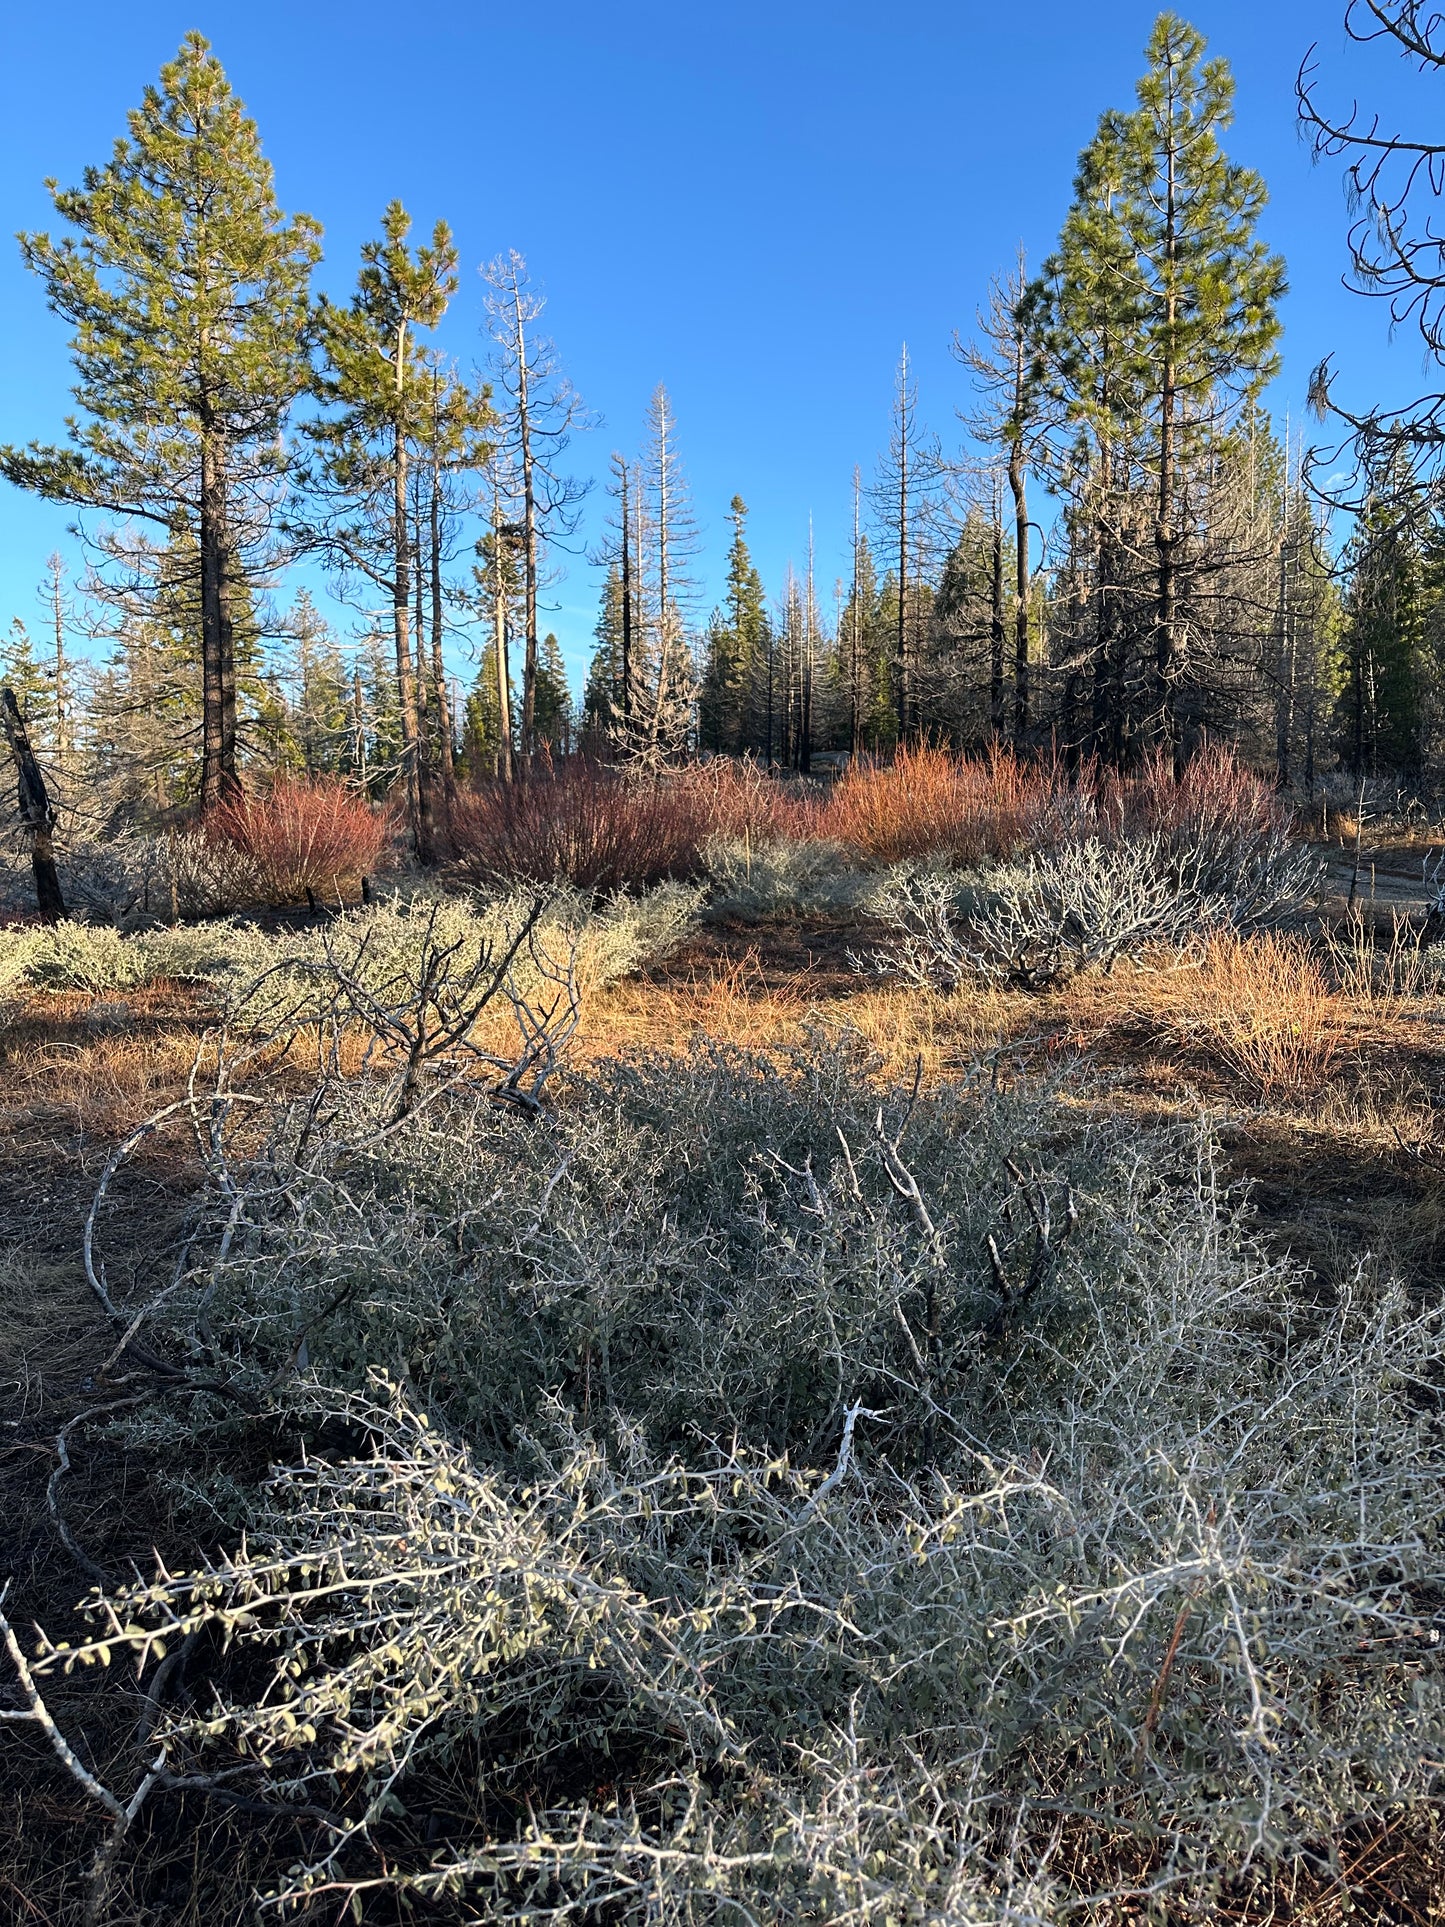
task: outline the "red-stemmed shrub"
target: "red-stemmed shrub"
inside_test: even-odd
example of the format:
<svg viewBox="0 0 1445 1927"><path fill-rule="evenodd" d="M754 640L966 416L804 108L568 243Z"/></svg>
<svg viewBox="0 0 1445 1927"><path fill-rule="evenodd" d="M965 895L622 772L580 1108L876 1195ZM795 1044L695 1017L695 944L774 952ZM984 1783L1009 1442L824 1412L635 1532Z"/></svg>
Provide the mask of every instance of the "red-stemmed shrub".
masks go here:
<svg viewBox="0 0 1445 1927"><path fill-rule="evenodd" d="M463 869L479 882L569 882L582 890L605 891L644 886L690 874L698 867L700 846L711 831L704 795L693 785L669 775L625 775L578 757L555 767L544 760L509 783L497 780L482 783L455 798L451 821L453 843Z"/></svg>
<svg viewBox="0 0 1445 1927"><path fill-rule="evenodd" d="M264 792L248 792L212 810L204 820L204 837L237 853L252 876L256 897L277 907L312 900L331 901L356 892L362 878L374 872L392 835L387 818L349 787L334 780L301 780L282 778Z"/></svg>
<svg viewBox="0 0 1445 1927"><path fill-rule="evenodd" d="M1233 839L1254 839L1287 830L1291 815L1288 805L1265 779L1244 766L1228 747L1209 745L1192 757L1176 778L1171 757L1163 751L1150 756L1137 771L1123 777L1110 772L1095 779L1098 810L1104 827L1124 834L1184 834Z"/></svg>
<svg viewBox="0 0 1445 1927"><path fill-rule="evenodd" d="M677 771L669 780L682 785L694 799L710 835L748 838L757 843L788 839L805 840L826 834L822 826L826 808L826 791L817 782L768 769L751 757L740 759L718 757Z"/></svg>
<svg viewBox="0 0 1445 1927"><path fill-rule="evenodd" d="M1050 767L1027 764L1005 750L975 760L923 745L902 748L890 763L862 762L849 769L836 784L821 817L820 833L848 845L868 860L887 863L940 854L959 864L1008 857L1038 841L1047 831L1062 778Z"/></svg>

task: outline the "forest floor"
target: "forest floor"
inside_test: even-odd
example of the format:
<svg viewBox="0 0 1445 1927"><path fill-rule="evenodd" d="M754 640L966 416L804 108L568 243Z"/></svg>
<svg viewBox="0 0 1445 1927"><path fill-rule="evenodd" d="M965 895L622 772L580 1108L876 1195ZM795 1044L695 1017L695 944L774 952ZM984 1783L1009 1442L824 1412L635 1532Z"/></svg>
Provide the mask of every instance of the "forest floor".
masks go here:
<svg viewBox="0 0 1445 1927"><path fill-rule="evenodd" d="M1438 1281L1445 1250L1445 996L1332 993L1311 1019L1319 1061L1272 1087L1215 1047L1219 1034L1200 1018L1211 992L1180 970L1120 968L1039 997L978 989L935 998L860 975L848 959L878 937L857 923L804 919L708 924L667 962L594 998L574 1046L574 1063L641 1051L678 1051L704 1036L754 1051L784 1050L811 1029L859 1031L889 1073L943 1080L986 1058L997 1078L1052 1077L1073 1104L1160 1119L1215 1118L1231 1176L1248 1185L1262 1236L1335 1287L1368 1251L1421 1289ZM4 1612L24 1634L34 1620L60 1638L95 1577L195 1555L142 1454L117 1443L104 1422L129 1385L104 1375L115 1337L88 1286L80 1255L87 1212L110 1151L140 1120L179 1093L207 1012L193 990L157 983L123 999L35 993L9 1006L0 1031L0 1570L11 1579ZM270 1820L181 1796L141 1816L126 1855L133 1869L108 1918L145 1927L229 1927L243 1919L233 1870L245 1860L295 1851ZM0 1921L66 1927L79 1920L83 1877L98 1836L95 1809L32 1727L11 1727L0 1746ZM1339 1869L1283 1911L1218 1916L1309 1923L1423 1923L1445 1919L1445 1861L1403 1827L1351 1842ZM183 1146L159 1141L129 1164L112 1196L105 1233L106 1260L117 1283L170 1236L196 1176ZM96 1672L55 1684L51 1705L85 1762L103 1778L133 1735L138 1699ZM1360 905L1383 931L1421 903L1417 853L1365 851ZM57 1438L69 1449L63 1509L84 1564L61 1543L56 1516ZM1353 856L1335 851L1325 922L1341 917Z"/></svg>

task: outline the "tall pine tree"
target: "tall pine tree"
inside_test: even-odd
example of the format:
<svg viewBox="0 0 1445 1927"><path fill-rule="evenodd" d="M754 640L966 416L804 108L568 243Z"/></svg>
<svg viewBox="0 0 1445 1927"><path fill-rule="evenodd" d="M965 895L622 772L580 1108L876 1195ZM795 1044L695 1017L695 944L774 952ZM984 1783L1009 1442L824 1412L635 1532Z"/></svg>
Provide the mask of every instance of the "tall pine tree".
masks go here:
<svg viewBox="0 0 1445 1927"><path fill-rule="evenodd" d="M80 189L50 188L57 212L75 233L22 235L23 257L45 286L50 306L70 324L81 415L70 424L70 445L3 449L0 468L11 481L50 499L145 523L173 545L183 533L195 558L197 626L202 688L201 801L208 808L238 788L235 602L258 558L286 457L281 431L292 402L309 384L309 274L319 254L320 227L307 216L283 217L257 134L203 36L192 33L129 118L129 131L104 167L87 169Z"/></svg>

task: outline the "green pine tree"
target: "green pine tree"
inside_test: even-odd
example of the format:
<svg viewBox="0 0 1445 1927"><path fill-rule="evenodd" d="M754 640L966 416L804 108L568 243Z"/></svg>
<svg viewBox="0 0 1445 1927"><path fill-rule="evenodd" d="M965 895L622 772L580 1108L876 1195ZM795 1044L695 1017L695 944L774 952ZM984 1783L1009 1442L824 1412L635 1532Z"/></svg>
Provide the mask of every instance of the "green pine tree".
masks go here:
<svg viewBox="0 0 1445 1927"><path fill-rule="evenodd" d="M496 645L494 640L487 643L481 653L477 675L467 698L463 715L461 760L464 776L473 783L496 776L499 772L499 753L503 742L497 675Z"/></svg>
<svg viewBox="0 0 1445 1927"><path fill-rule="evenodd" d="M589 734L606 740L616 734L622 723L623 614L621 572L616 562L610 565L604 582L594 634L595 646L589 666L583 701L583 728Z"/></svg>
<svg viewBox="0 0 1445 1927"><path fill-rule="evenodd" d="M559 643L555 634L548 632L541 641L535 687L534 732L538 744L565 755L570 752L572 744L572 698Z"/></svg>
<svg viewBox="0 0 1445 1927"><path fill-rule="evenodd" d="M306 426L320 459L308 472L314 516L298 533L345 577L359 573L385 596L391 607L401 745L401 776L410 826L419 857L428 862L434 849L431 771L425 754L421 702L426 667L415 660L412 631L412 599L416 569L408 484L414 447L436 428L430 368L417 342L417 331L438 325L458 284L458 254L445 221L436 223L430 245L407 246L412 220L396 200L384 212L381 238L365 243L355 294L345 310L323 301L318 313L326 364L320 391L333 412Z"/></svg>
<svg viewBox="0 0 1445 1927"><path fill-rule="evenodd" d="M12 690L31 737L32 745L38 752L47 747L54 718L54 692L51 678L37 657L27 625L20 617L12 619L9 635L0 646L0 685Z"/></svg>
<svg viewBox="0 0 1445 1927"><path fill-rule="evenodd" d="M1093 615L1069 678L1091 677L1094 745L1118 762L1142 736L1182 750L1190 662L1191 597L1209 546L1208 487L1200 485L1219 437L1229 437L1276 369L1285 266L1255 235L1267 195L1260 176L1226 158L1219 140L1232 121L1233 80L1224 60L1205 60L1202 36L1167 12L1155 23L1133 113L1107 112L1080 160L1074 198L1056 251L1025 298L1040 388L1053 405L1052 478L1066 498L1065 524L1092 553Z"/></svg>
<svg viewBox="0 0 1445 1927"><path fill-rule="evenodd" d="M1249 407L1278 368L1279 303L1286 290L1285 264L1254 233L1268 194L1260 175L1226 158L1217 139L1232 123L1233 78L1225 60L1204 60L1204 38L1176 15L1160 14L1147 48L1148 70L1137 86L1138 108L1126 123L1121 221L1130 246L1138 309L1138 386L1148 394L1153 428L1157 586L1154 615L1156 696L1163 738L1179 753L1180 688L1188 666L1179 609L1191 531L1184 478L1199 439L1216 431L1225 397Z"/></svg>
<svg viewBox="0 0 1445 1927"><path fill-rule="evenodd" d="M756 689L767 644L768 623L762 581L749 552L745 534L747 507L740 495L733 496L728 514L734 533L728 556L725 606L713 614L705 634L704 661L699 694L698 746L706 750L736 754L745 748L756 748Z"/></svg>
<svg viewBox="0 0 1445 1927"><path fill-rule="evenodd" d="M1428 596L1426 547L1419 531L1420 517L1406 513L1411 504L1408 477L1394 476L1366 503L1345 557L1351 579L1346 597L1343 642L1345 674L1340 703L1343 759L1355 774L1373 776L1388 772L1418 779L1425 763L1424 716Z"/></svg>
<svg viewBox="0 0 1445 1927"><path fill-rule="evenodd" d="M238 748L235 604L264 545L264 510L287 459L281 430L293 401L311 382L309 276L320 251L318 225L307 216L282 217L256 132L203 36L192 33L129 118L129 131L104 167L87 169L80 189L50 188L57 212L75 232L57 239L40 232L21 236L25 262L43 280L50 306L74 328L71 346L81 415L71 422L69 446L0 450L0 469L13 482L56 501L137 520L173 541L184 531L197 555L202 720L200 800L208 807L236 789Z"/></svg>

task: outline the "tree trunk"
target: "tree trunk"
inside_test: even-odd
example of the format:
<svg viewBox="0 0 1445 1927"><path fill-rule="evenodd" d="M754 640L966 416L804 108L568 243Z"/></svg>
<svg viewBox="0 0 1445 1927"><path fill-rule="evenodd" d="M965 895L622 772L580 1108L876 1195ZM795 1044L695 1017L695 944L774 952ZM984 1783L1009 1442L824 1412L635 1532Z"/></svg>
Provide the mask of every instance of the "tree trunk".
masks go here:
<svg viewBox="0 0 1445 1927"><path fill-rule="evenodd" d="M505 783L513 780L511 697L507 653L506 593L500 501L494 503L493 528L494 605L494 641L499 712L498 723L498 774Z"/></svg>
<svg viewBox="0 0 1445 1927"><path fill-rule="evenodd" d="M1180 771L1181 745L1177 708L1176 561L1179 533L1174 524L1175 508L1174 483L1177 376L1175 353L1176 300L1175 269L1177 224L1175 155L1172 137L1167 160L1165 223L1165 348L1161 381L1158 509L1155 534L1158 569L1156 668L1162 742L1173 758L1176 776Z"/></svg>
<svg viewBox="0 0 1445 1927"><path fill-rule="evenodd" d="M907 573L908 551L908 503L907 430L905 424L900 431L898 585L897 639L897 734L900 748L906 740L908 726L910 698L907 625L908 582Z"/></svg>
<svg viewBox="0 0 1445 1927"><path fill-rule="evenodd" d="M524 759L531 759L535 749L535 721L538 656L538 558L537 519L532 448L527 353L520 290L513 286L517 364L517 404L523 490L524 574L524 622L525 632L521 734L521 751Z"/></svg>
<svg viewBox="0 0 1445 1927"><path fill-rule="evenodd" d="M669 471L670 446L665 418L660 427L659 440L657 548L658 568L658 655L657 688L649 735L650 746L655 752L659 745L665 708L670 686L671 646L669 611L670 576Z"/></svg>
<svg viewBox="0 0 1445 1927"><path fill-rule="evenodd" d="M240 786L236 763L236 695L233 635L229 605L227 511L223 468L215 432L208 427L202 433L198 543L200 580L202 693L202 747L201 808L205 813L239 793Z"/></svg>
<svg viewBox="0 0 1445 1927"><path fill-rule="evenodd" d="M455 775L451 709L448 701L443 650L442 538L440 498L440 467L434 458L431 470L430 530L431 652L438 758L444 809L448 818L455 789Z"/></svg>
<svg viewBox="0 0 1445 1927"><path fill-rule="evenodd" d="M402 408L406 365L406 323L399 327L396 354L396 411L393 442L393 619L402 741L402 760L407 807L418 860L428 864L433 858L433 837L424 771L419 753L418 711L410 635L411 556L408 493L408 452Z"/></svg>
<svg viewBox="0 0 1445 1927"><path fill-rule="evenodd" d="M860 612L859 601L860 497L861 480L859 469L855 466L854 483L852 579L850 637L849 700L849 748L850 760L856 759L860 745Z"/></svg>
<svg viewBox="0 0 1445 1927"><path fill-rule="evenodd" d="M1173 492L1175 372L1171 359L1166 362L1161 402L1160 479L1155 541L1159 570L1156 637L1156 672L1162 741L1177 765L1181 748L1176 695L1176 554L1178 534L1173 525L1174 499Z"/></svg>
<svg viewBox="0 0 1445 1927"><path fill-rule="evenodd" d="M353 723L355 734L355 762L359 783L364 793L368 787L368 756L365 723L365 707L361 671L359 665L353 668Z"/></svg>
<svg viewBox="0 0 1445 1927"><path fill-rule="evenodd" d="M990 721L992 735L996 743L1002 734L1004 709L1004 668L1005 634L1003 532L997 485L995 480L991 535L990 576L991 603L990 618Z"/></svg>
<svg viewBox="0 0 1445 1927"><path fill-rule="evenodd" d="M6 686L0 699L0 715L17 770L17 800L20 817L31 837L33 870L38 910L43 921L53 924L65 918L66 910L54 856L52 837L55 815L41 771L30 744L28 732L12 690Z"/></svg>
<svg viewBox="0 0 1445 1927"><path fill-rule="evenodd" d="M1288 539L1282 534L1279 572L1277 685L1276 694L1276 784L1282 790L1288 787L1291 777L1291 753L1294 722L1295 687L1295 668L1292 625L1288 603Z"/></svg>
<svg viewBox="0 0 1445 1927"><path fill-rule="evenodd" d="M65 612L63 566L58 553L51 558L51 597L55 658L56 755L63 782L70 765L72 748L68 669L65 652Z"/></svg>
<svg viewBox="0 0 1445 1927"><path fill-rule="evenodd" d="M1010 446L1008 477L1014 505L1015 537L1015 614L1013 735L1015 749L1022 750L1028 730L1030 711L1029 622L1029 525L1026 496L1026 479L1021 439L1015 439Z"/></svg>
<svg viewBox="0 0 1445 1927"><path fill-rule="evenodd" d="M625 724L631 717L634 592L631 567L632 544L628 513L628 469L625 460L620 468L621 498L620 502L621 556L621 645L622 649L620 710Z"/></svg>

